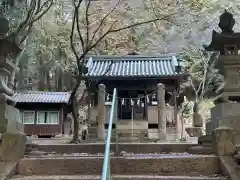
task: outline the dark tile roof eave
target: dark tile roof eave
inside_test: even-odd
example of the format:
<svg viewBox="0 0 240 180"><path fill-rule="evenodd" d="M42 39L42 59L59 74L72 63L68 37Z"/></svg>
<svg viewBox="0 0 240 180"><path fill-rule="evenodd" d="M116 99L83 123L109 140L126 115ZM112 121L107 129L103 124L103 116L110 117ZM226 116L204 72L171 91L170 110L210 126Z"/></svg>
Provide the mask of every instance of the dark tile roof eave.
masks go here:
<svg viewBox="0 0 240 180"><path fill-rule="evenodd" d="M71 92L57 92L39 91L16 91L13 96L13 100L15 100L15 102L19 104L20 103L24 103L31 104L29 103L37 104L41 103L42 104L68 104L70 99ZM35 97L39 97L44 96L47 95L51 97L49 98L52 98L51 95L59 95L60 97L55 98L50 101L45 101L46 99L46 97L39 98L35 99ZM29 98L23 98L23 95L29 95ZM31 96L35 96L34 99L31 99ZM20 99L19 97L20 95Z"/></svg>
<svg viewBox="0 0 240 180"><path fill-rule="evenodd" d="M148 55L150 56L146 55L126 55L122 56L118 55L91 55L85 56L86 59L93 58L95 59L93 60L112 60L110 59L114 60L117 59L115 60L124 59L137 59L144 60L144 58L149 59L172 59L173 56L177 58L179 58L179 56L175 53L171 54L161 55Z"/></svg>
<svg viewBox="0 0 240 180"><path fill-rule="evenodd" d="M20 101L16 101L17 104L22 103L24 103L29 104L27 103L36 104L64 104L68 105L70 103L68 102L34 102Z"/></svg>
<svg viewBox="0 0 240 180"><path fill-rule="evenodd" d="M150 75L140 76L105 76L107 75L103 76L89 76L87 75L83 76L87 79L96 78L104 79L102 78L162 78L160 79L165 78L178 78L184 76L188 76L188 74L186 73L180 73L182 74L167 75L154 76Z"/></svg>

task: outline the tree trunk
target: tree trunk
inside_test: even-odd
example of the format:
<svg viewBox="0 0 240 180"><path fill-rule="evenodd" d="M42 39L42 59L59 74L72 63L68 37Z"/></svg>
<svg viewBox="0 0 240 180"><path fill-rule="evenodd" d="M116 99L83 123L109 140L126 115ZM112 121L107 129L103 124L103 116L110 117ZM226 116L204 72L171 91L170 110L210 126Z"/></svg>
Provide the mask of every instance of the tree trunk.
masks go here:
<svg viewBox="0 0 240 180"><path fill-rule="evenodd" d="M15 84L16 69L12 71L10 76L8 78L8 82L7 86L11 89L13 89ZM22 56L25 50L25 47L16 58L12 59L13 64L14 62L15 68L17 68L20 62Z"/></svg>
<svg viewBox="0 0 240 180"><path fill-rule="evenodd" d="M74 95L72 103L72 109L73 117L74 123L73 121L74 125L73 136L72 142L76 143L80 142L79 135L79 118L76 111L76 95Z"/></svg>
<svg viewBox="0 0 240 180"><path fill-rule="evenodd" d="M63 83L64 85L63 81L64 79L63 72L59 71L57 74L56 78L57 84L56 82L57 86L57 90L60 91L64 91Z"/></svg>
<svg viewBox="0 0 240 180"><path fill-rule="evenodd" d="M24 82L24 76L25 78L24 71L24 66L21 61L19 64L19 75L17 79L18 83L18 87L23 87L25 85Z"/></svg>
<svg viewBox="0 0 240 180"><path fill-rule="evenodd" d="M203 119L201 115L200 113L199 115L199 102L194 102L193 111L193 127L202 127L203 125Z"/></svg>
<svg viewBox="0 0 240 180"><path fill-rule="evenodd" d="M50 92L52 89L51 82L51 78L48 70L48 73L46 70L46 76L48 89Z"/></svg>
<svg viewBox="0 0 240 180"><path fill-rule="evenodd" d="M40 73L40 77L38 85L38 89L41 91L44 91L45 89L45 74L41 68Z"/></svg>
<svg viewBox="0 0 240 180"><path fill-rule="evenodd" d="M73 89L71 94L70 97L71 110L73 117L74 129L73 134L73 138L71 142L69 143L78 143L80 142L79 135L79 118L77 114L78 114L77 111L77 97L76 97L78 89L81 83L81 81L77 81L77 82L74 88Z"/></svg>

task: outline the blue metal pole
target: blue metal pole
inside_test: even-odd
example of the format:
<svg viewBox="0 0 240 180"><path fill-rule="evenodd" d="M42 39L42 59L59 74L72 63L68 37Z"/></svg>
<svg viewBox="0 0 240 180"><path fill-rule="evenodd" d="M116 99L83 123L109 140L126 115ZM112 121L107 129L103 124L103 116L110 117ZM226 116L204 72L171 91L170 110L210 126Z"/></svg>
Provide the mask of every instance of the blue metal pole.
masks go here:
<svg viewBox="0 0 240 180"><path fill-rule="evenodd" d="M112 126L115 113L116 94L116 88L114 88L113 97L111 108L110 115L108 131L107 139L106 144L104 159L103 169L102 174L102 180L109 180L111 179L110 168L110 148L111 142Z"/></svg>

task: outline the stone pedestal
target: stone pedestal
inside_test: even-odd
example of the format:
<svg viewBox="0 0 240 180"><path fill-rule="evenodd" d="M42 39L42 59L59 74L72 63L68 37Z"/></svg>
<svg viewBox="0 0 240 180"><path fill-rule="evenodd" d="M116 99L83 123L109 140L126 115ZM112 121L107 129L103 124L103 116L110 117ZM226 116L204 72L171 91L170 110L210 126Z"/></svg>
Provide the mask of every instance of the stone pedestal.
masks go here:
<svg viewBox="0 0 240 180"><path fill-rule="evenodd" d="M228 102L229 103L224 103L218 104L214 107L211 110L211 114L212 130L213 130L221 126L227 127L232 129L233 135L236 143L239 144L240 144L240 133L239 135L240 129L240 103L236 103Z"/></svg>
<svg viewBox="0 0 240 180"><path fill-rule="evenodd" d="M203 129L200 127L189 127L185 129L189 136L192 137L198 137L203 136Z"/></svg>
<svg viewBox="0 0 240 180"><path fill-rule="evenodd" d="M17 133L7 132L2 135L2 141L0 154L1 160L8 161L16 161L20 159L24 156L25 152L26 142L26 138L25 134Z"/></svg>
<svg viewBox="0 0 240 180"><path fill-rule="evenodd" d="M104 140L105 140L104 126L106 119L106 115L105 98L105 85L103 84L99 84L98 93L98 102L97 109L98 113L97 118L97 135L98 139L103 141Z"/></svg>
<svg viewBox="0 0 240 180"><path fill-rule="evenodd" d="M235 154L236 152L236 145L234 139L234 137L232 131L233 129L227 127L221 126L217 128L212 132L212 139L213 149L214 153L215 153L220 156L231 156Z"/></svg>
<svg viewBox="0 0 240 180"><path fill-rule="evenodd" d="M15 133L20 132L24 132L24 123L23 125L20 121L20 117L19 110L15 108L12 106L5 104L0 104L0 119L1 117L0 126L0 133L10 132Z"/></svg>
<svg viewBox="0 0 240 180"><path fill-rule="evenodd" d="M162 140L166 140L166 113L165 96L165 86L163 84L159 83L157 86L158 90L157 91L157 95L158 111L158 125L159 139Z"/></svg>

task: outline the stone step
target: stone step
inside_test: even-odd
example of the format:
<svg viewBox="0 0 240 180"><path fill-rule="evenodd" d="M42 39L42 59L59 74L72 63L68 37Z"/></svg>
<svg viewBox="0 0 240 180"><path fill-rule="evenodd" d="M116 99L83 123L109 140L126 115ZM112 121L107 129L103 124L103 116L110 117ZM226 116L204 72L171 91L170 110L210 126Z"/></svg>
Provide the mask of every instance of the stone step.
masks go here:
<svg viewBox="0 0 240 180"><path fill-rule="evenodd" d="M200 136L198 139L199 144L200 143L207 142L212 142L212 136L210 135L203 135L205 136Z"/></svg>
<svg viewBox="0 0 240 180"><path fill-rule="evenodd" d="M191 147L188 149L188 153L193 154L202 154L207 155L214 154L213 151L212 147L198 146L194 146L196 147Z"/></svg>
<svg viewBox="0 0 240 180"><path fill-rule="evenodd" d="M197 176L204 175L208 176L213 174L217 174L220 172L220 168L219 161L217 157L213 155L194 155L186 154L178 155L172 154L160 154L154 155L136 155L115 157L111 157L111 173L115 174L134 175L162 175L167 176L176 175L184 175ZM25 158L20 160L17 167L17 173L21 175L87 175L97 175L101 174L104 157L100 157L49 157L47 158Z"/></svg>
<svg viewBox="0 0 240 180"><path fill-rule="evenodd" d="M205 147L212 147L212 136L210 135L205 135L198 138L198 144L199 144Z"/></svg>
<svg viewBox="0 0 240 180"><path fill-rule="evenodd" d="M114 180L148 180L146 179L153 180L228 180L228 178L219 176L200 176L196 177L192 176L155 176L141 175L143 176L135 175L127 175L129 176L123 175L113 175L112 178ZM11 178L10 180L97 180L101 179L101 176L82 175L78 175L72 176L65 175L61 176L16 176Z"/></svg>
<svg viewBox="0 0 240 180"><path fill-rule="evenodd" d="M119 146L120 152L123 151L136 154L140 153L144 154L149 153L180 153L187 152L188 148L194 146L198 145L197 144L189 143L141 143L131 143L127 142L129 143L119 143ZM69 154L74 153L84 153L93 154L104 153L105 151L105 142L97 142L99 143L94 142L92 143L72 144L45 144L39 145L38 151L51 152L55 152L61 154L68 152ZM114 141L112 141L111 146L111 150L115 152L116 145Z"/></svg>

